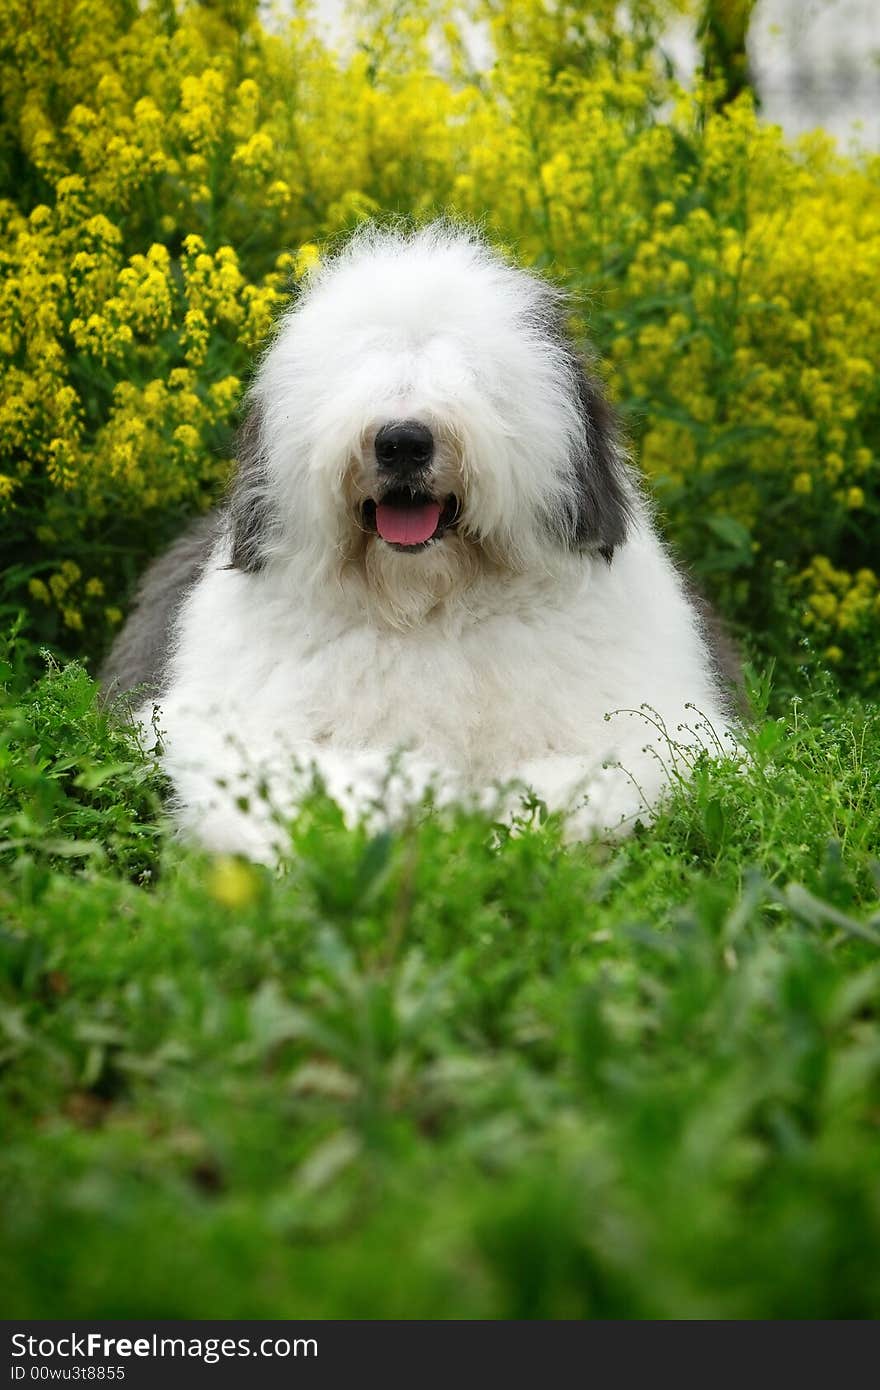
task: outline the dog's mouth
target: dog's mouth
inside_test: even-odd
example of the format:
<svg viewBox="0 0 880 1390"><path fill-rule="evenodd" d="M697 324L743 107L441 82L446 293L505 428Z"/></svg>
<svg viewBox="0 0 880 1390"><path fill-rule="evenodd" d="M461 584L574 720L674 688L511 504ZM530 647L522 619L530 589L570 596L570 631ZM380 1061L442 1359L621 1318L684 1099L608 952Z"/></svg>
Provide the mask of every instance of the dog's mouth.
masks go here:
<svg viewBox="0 0 880 1390"><path fill-rule="evenodd" d="M439 539L456 524L461 509L458 500L453 494L440 500L424 492L412 492L407 489L393 489L382 496L380 500L369 499L363 504L362 513L364 527L394 549L410 552L420 550Z"/></svg>

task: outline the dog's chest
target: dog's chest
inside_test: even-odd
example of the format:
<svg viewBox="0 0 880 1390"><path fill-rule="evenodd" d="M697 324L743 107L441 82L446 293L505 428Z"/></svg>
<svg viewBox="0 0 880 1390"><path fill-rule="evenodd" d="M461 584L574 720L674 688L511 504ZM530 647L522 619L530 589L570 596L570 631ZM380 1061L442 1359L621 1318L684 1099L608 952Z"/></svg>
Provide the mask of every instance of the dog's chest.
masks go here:
<svg viewBox="0 0 880 1390"><path fill-rule="evenodd" d="M407 746L430 761L486 776L505 775L520 762L550 754L589 751L608 734L603 713L620 703L624 685L606 634L598 632L576 594L567 605L522 605L519 611L460 623L455 630L433 623L405 633L396 632L271 600L261 602L239 575L225 571L212 576L192 595L181 626L172 687L177 706L202 710L206 719L230 728L256 750L307 743L339 749L392 750Z"/></svg>
<svg viewBox="0 0 880 1390"><path fill-rule="evenodd" d="M438 762L493 774L522 759L569 749L583 738L585 709L577 691L584 683L581 645L565 632L550 634L526 623L503 620L452 638L426 630L402 635L359 628L327 639L307 633L256 683L247 700L261 728L332 747L376 749L411 748Z"/></svg>

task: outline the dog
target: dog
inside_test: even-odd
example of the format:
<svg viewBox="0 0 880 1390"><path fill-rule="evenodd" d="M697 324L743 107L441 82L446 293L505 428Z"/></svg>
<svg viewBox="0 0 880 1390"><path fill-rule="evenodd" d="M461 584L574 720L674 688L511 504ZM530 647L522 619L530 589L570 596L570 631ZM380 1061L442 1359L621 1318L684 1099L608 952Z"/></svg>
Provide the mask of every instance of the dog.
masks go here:
<svg viewBox="0 0 880 1390"><path fill-rule="evenodd" d="M271 862L283 851L284 821L315 774L350 817L395 819L428 796L440 803L471 798L493 810L530 803L565 812L571 838L621 833L653 810L672 781L687 775L696 758L732 751L735 725L730 690L736 664L662 544L595 375L584 365L565 331L565 298L545 280L510 264L475 232L442 221L417 230L363 228L312 274L283 318L256 371L239 440L237 473L225 502L153 565L102 673L108 692L141 691L137 718L145 744L161 746L180 829L214 851L237 852Z"/></svg>

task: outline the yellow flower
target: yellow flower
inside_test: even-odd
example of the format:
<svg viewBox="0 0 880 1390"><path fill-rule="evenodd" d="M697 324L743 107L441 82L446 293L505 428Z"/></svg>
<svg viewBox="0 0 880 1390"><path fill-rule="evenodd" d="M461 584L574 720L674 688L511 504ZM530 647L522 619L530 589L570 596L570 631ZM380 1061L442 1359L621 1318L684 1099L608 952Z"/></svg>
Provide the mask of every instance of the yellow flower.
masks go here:
<svg viewBox="0 0 880 1390"><path fill-rule="evenodd" d="M831 452L825 456L824 465L825 476L831 481L835 481L840 477L844 470L844 461L840 454L835 452Z"/></svg>
<svg viewBox="0 0 880 1390"><path fill-rule="evenodd" d="M816 593L811 596L809 601L810 607L818 617L827 621L833 618L837 611L837 600L832 594L822 593Z"/></svg>
<svg viewBox="0 0 880 1390"><path fill-rule="evenodd" d="M857 486L851 486L846 493L846 506L851 510L859 509L864 506L865 496L863 489Z"/></svg>
<svg viewBox="0 0 880 1390"><path fill-rule="evenodd" d="M320 254L317 246L313 243L306 243L300 247L296 255L294 265L294 275L297 280L304 278L315 271L320 265Z"/></svg>
<svg viewBox="0 0 880 1390"><path fill-rule="evenodd" d="M269 134L262 130L256 132L243 144L236 149L233 155L233 161L252 173L264 174L271 169L276 152L275 145Z"/></svg>
<svg viewBox="0 0 880 1390"><path fill-rule="evenodd" d="M241 383L238 377L230 375L212 384L209 390L210 397L220 413L225 416L234 408L238 401L241 391Z"/></svg>
<svg viewBox="0 0 880 1390"><path fill-rule="evenodd" d="M813 487L813 483L811 475L805 471L801 471L794 476L792 483L793 491L799 494L808 494L812 492Z"/></svg>
<svg viewBox="0 0 880 1390"><path fill-rule="evenodd" d="M206 355L209 336L209 325L205 314L200 309L189 309L185 315L183 339L186 344L186 359L193 366L201 365Z"/></svg>
<svg viewBox="0 0 880 1390"><path fill-rule="evenodd" d="M215 860L209 871L206 885L209 895L218 903L231 910L239 910L247 907L256 899L259 889L259 880L253 868L241 859L229 856L221 856Z"/></svg>
<svg viewBox="0 0 880 1390"><path fill-rule="evenodd" d="M282 209L288 205L292 197L291 185L285 180L277 179L267 186L265 193L265 200L270 207Z"/></svg>
<svg viewBox="0 0 880 1390"><path fill-rule="evenodd" d="M189 424L182 424L174 430L173 437L181 446L184 451L190 453L195 452L199 447L201 442L199 432Z"/></svg>

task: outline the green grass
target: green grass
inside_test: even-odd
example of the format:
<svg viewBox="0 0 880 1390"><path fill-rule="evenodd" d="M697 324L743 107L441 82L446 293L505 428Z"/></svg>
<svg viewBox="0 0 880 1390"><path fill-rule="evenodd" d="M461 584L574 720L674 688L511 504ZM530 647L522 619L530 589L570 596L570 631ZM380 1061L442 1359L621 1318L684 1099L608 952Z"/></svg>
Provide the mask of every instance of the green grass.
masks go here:
<svg viewBox="0 0 880 1390"><path fill-rule="evenodd" d="M869 706L836 704L821 690L757 723L748 770L707 765L655 824L618 847L563 847L553 818L509 837L472 815L418 818L394 836L345 830L334 807L316 795L293 825L290 863L282 875L181 849L162 826L160 776L96 709L92 682L75 666L26 685L13 646L2 671L7 691L0 721L0 844L1 1278L7 1316L352 1317L868 1317L880 1314L880 714Z"/></svg>

